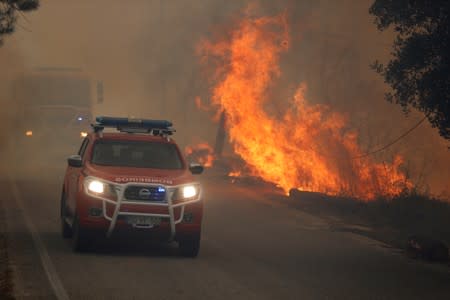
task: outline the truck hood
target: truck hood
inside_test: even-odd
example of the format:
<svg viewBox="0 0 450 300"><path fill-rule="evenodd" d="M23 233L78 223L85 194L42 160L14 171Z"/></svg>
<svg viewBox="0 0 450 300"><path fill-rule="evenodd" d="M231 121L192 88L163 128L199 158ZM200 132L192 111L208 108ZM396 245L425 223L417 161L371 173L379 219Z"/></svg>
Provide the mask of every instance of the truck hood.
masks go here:
<svg viewBox="0 0 450 300"><path fill-rule="evenodd" d="M189 183L195 181L189 170L185 169L177 170L167 170L144 168L118 167L110 166L103 166L87 163L84 172L86 176L93 176L102 179L114 182L121 183L135 182L138 183L146 183L168 185L177 185Z"/></svg>

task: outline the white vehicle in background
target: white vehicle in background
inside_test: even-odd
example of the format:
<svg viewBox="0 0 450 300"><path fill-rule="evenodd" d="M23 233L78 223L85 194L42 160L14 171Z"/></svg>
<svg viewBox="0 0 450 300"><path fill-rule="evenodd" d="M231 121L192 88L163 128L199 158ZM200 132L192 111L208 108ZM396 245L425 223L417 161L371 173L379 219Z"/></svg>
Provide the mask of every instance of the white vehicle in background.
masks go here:
<svg viewBox="0 0 450 300"><path fill-rule="evenodd" d="M24 73L16 77L13 83L13 99L14 106L12 131L14 131L13 144L13 150L17 161L25 163L63 159L79 145L80 140L86 136L92 119L92 109L94 102L94 88L90 77L79 69L73 68L62 68L44 67L34 69L30 72ZM97 102L102 102L103 98L101 83L97 83Z"/></svg>

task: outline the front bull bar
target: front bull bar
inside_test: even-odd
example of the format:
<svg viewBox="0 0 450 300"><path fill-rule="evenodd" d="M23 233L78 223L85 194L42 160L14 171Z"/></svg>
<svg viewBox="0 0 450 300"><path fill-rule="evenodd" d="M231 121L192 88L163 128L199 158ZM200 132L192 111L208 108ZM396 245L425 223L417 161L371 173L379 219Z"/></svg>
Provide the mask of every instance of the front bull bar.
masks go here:
<svg viewBox="0 0 450 300"><path fill-rule="evenodd" d="M176 234L176 225L182 222L184 215L184 209L186 205L201 201L202 191L201 187L199 190L198 196L193 199L174 204L172 198L176 190L187 185L200 185L196 182L173 186L169 186L161 184L130 182L124 184L103 180L101 180L102 183L110 185L114 187L117 196L116 201L94 194L87 189L87 185L84 185L84 192L88 195L97 199L102 200L102 213L104 218L111 222L110 223L106 236L110 237L114 230L119 216L145 216L152 217L169 218L171 234L169 239L172 241ZM126 199L124 195L126 190L129 186L156 187L163 187L166 191L164 201L160 202L152 201L145 202L142 200L135 201ZM122 211L120 209L122 204L161 207L167 207L168 211L168 214L145 213ZM106 202L115 206L113 215L111 217L107 215L106 206ZM179 218L175 220L174 208L181 207L180 216ZM135 228L152 228L154 225L146 226L140 226L136 225Z"/></svg>

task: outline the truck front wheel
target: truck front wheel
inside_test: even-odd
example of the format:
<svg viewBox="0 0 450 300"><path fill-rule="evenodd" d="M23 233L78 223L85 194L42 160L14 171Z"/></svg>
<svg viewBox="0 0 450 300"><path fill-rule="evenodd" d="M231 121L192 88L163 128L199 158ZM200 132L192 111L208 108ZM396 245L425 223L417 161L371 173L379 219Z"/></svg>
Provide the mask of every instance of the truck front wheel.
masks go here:
<svg viewBox="0 0 450 300"><path fill-rule="evenodd" d="M72 229L67 222L66 217L67 219L67 213L66 200L64 191L63 191L61 196L60 207L60 213L61 229L61 233L63 238L71 238L73 235Z"/></svg>
<svg viewBox="0 0 450 300"><path fill-rule="evenodd" d="M196 237L194 237L185 239L181 239L178 243L179 243L179 248L182 256L194 258L198 256L199 251L200 247L200 236Z"/></svg>
<svg viewBox="0 0 450 300"><path fill-rule="evenodd" d="M91 240L87 233L85 229L80 226L78 216L75 216L73 226L72 228L73 232L72 247L74 252L84 252L88 250L90 248L91 244Z"/></svg>

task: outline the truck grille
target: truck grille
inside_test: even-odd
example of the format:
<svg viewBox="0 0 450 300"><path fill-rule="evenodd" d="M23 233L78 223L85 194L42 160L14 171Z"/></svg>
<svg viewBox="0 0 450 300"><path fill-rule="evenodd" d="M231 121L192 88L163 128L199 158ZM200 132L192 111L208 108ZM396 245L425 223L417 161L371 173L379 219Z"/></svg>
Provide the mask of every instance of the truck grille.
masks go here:
<svg viewBox="0 0 450 300"><path fill-rule="evenodd" d="M127 200L150 201L157 201L162 202L165 200L166 190L165 188L156 186L129 186L125 191L124 195Z"/></svg>

